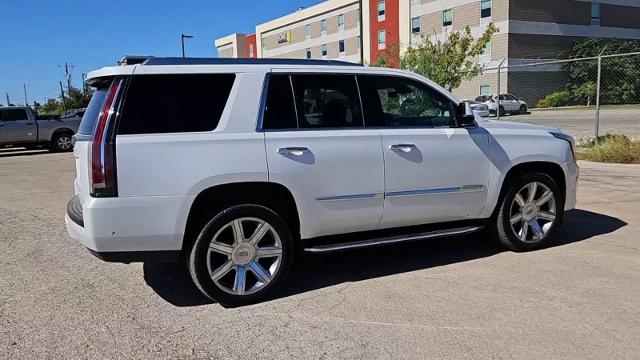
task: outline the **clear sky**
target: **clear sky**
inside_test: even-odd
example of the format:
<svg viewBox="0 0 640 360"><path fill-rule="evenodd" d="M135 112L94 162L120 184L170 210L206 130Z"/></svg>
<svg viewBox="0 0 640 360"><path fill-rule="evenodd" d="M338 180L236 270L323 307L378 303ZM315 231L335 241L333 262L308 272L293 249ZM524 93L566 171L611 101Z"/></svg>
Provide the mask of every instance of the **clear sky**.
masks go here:
<svg viewBox="0 0 640 360"><path fill-rule="evenodd" d="M64 79L61 65L68 62L74 66L72 70L72 84L77 87L81 87L81 74L103 66L113 65L125 54L165 56L181 56L180 33L193 35L195 39L185 39L186 56L205 57L214 57L216 53L213 43L215 39L233 32L254 32L256 24L281 16L298 8L313 5L320 0L183 0L179 1L159 0L108 0L2 0L0 6L1 16L0 27L0 104L6 104L5 92L9 93L12 103L24 104L23 83L27 85L28 103L43 102L45 97L55 97L59 95L59 81Z"/></svg>

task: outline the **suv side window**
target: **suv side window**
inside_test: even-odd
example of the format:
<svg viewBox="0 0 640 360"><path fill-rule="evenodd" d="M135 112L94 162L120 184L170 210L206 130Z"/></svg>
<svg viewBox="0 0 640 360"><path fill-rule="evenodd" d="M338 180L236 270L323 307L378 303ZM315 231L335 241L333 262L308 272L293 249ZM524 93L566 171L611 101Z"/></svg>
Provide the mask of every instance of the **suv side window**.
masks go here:
<svg viewBox="0 0 640 360"><path fill-rule="evenodd" d="M117 134L141 134L195 132L210 131L216 128L226 104L235 79L235 74L182 74L178 75L140 75L132 77L127 93Z"/></svg>
<svg viewBox="0 0 640 360"><path fill-rule="evenodd" d="M28 116L25 109L4 109L0 111L0 120L3 121L9 121L28 120Z"/></svg>
<svg viewBox="0 0 640 360"><path fill-rule="evenodd" d="M293 83L299 126L301 128L346 128L353 127L360 128L364 126L356 81L354 75L334 75L317 74L313 75L291 75Z"/></svg>
<svg viewBox="0 0 640 360"><path fill-rule="evenodd" d="M266 102L263 117L262 129L294 129L298 127L297 122L297 117L290 79L289 75L281 74L271 74L269 76Z"/></svg>
<svg viewBox="0 0 640 360"><path fill-rule="evenodd" d="M443 95L426 85L410 79L390 76L359 75L358 79L363 98L364 106L367 111L365 115L367 126L376 127L447 127L455 125L455 108L452 101Z"/></svg>

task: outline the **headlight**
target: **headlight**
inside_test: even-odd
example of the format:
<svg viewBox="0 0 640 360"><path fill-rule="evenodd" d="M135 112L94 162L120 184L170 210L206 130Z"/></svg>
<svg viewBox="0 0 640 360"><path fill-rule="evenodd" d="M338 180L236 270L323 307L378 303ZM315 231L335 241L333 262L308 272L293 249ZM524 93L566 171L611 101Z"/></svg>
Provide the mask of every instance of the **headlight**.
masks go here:
<svg viewBox="0 0 640 360"><path fill-rule="evenodd" d="M551 135L557 138L568 142L570 145L571 151L575 162L576 157L575 156L575 149L574 140L572 136L563 133L557 132L550 132Z"/></svg>

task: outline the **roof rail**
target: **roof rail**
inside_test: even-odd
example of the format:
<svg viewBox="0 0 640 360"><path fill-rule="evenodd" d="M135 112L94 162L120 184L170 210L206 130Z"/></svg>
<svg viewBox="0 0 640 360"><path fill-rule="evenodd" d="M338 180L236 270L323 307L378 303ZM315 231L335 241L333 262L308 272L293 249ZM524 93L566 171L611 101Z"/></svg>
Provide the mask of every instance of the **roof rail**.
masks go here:
<svg viewBox="0 0 640 360"><path fill-rule="evenodd" d="M360 64L334 60L306 59L267 58L192 58L170 57L151 57L144 61L142 65L321 65L344 66L363 66Z"/></svg>

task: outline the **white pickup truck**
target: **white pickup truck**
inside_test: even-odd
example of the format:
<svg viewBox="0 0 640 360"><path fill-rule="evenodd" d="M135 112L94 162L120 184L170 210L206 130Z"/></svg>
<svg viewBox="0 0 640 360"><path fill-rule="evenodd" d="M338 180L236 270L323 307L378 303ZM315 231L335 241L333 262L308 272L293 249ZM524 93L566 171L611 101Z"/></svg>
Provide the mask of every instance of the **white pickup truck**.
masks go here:
<svg viewBox="0 0 640 360"><path fill-rule="evenodd" d="M482 120L469 106L424 77L406 71L321 60L152 58L142 64L104 68L88 73L88 83L97 88L76 138L75 157L76 165L75 196L68 202L66 220L68 233L101 259L120 262L174 260L185 260L195 285L206 295L224 305L235 306L263 300L285 281L294 259L302 259L301 252L319 253L478 232L482 230L514 251L535 250L549 243L561 225L564 211L575 207L578 171L573 152L573 139L557 129L518 123Z"/></svg>
<svg viewBox="0 0 640 360"><path fill-rule="evenodd" d="M81 121L81 117L77 116L64 118L39 118L30 107L0 107L0 146L22 146L28 148L33 148L45 146L52 151L62 152L73 150L72 137L77 131Z"/></svg>

